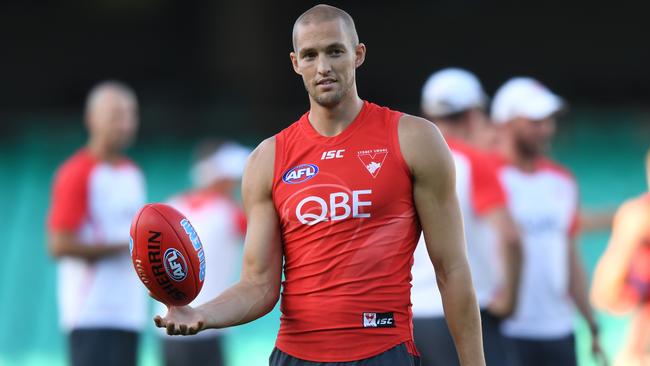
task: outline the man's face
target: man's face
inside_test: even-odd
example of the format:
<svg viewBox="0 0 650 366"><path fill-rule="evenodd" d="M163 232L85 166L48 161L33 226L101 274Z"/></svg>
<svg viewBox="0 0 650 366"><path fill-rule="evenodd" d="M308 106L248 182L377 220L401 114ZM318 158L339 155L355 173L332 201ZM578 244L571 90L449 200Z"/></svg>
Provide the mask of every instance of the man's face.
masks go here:
<svg viewBox="0 0 650 366"><path fill-rule="evenodd" d="M540 155L546 152L555 133L556 127L556 121L554 115L545 119L537 121L523 118L518 118L510 122L510 126L516 146L520 152L528 156L532 157Z"/></svg>
<svg viewBox="0 0 650 366"><path fill-rule="evenodd" d="M355 81L355 69L362 64L365 54L365 46L361 44L354 46L342 20L336 20L303 24L299 24L296 32L295 41L296 50L290 55L295 72L301 75L306 89L311 98L322 106L331 107L335 106L347 95L354 85Z"/></svg>
<svg viewBox="0 0 650 366"><path fill-rule="evenodd" d="M87 120L90 133L92 137L100 140L104 143L112 150L119 151L128 147L134 139L139 124L137 106L135 100L125 95L113 90L108 90L98 97L94 104L88 112Z"/></svg>

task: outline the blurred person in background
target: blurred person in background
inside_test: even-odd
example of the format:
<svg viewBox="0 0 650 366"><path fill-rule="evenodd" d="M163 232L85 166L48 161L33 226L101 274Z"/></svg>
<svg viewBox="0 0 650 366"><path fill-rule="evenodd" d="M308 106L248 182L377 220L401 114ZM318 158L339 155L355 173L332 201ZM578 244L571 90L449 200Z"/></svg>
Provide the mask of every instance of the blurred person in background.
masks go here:
<svg viewBox="0 0 650 366"><path fill-rule="evenodd" d="M508 205L522 236L523 248L523 264L517 308L513 316L503 322L502 330L511 341L521 366L552 366L576 365L574 330L574 304L588 323L592 338L592 352L600 361L604 361L598 338L598 329L588 300L586 277L577 249L576 237L578 232L578 188L572 174L567 170L544 156L555 133L557 115L564 107L563 100L533 78L518 77L507 81L495 94L492 104L492 119L500 128L500 146L499 177L506 191Z"/></svg>
<svg viewBox="0 0 650 366"><path fill-rule="evenodd" d="M268 364L275 366L322 365L419 366L419 357L413 341L410 302L410 272L414 250L423 227L431 260L435 263L447 319L462 366L482 366L484 362L479 313L466 256L460 211L455 193L453 161L442 136L430 122L362 100L357 93L356 70L365 61L366 47L359 40L352 18L343 10L326 5L318 5L304 12L294 23L291 61L295 72L301 76L309 97L310 110L295 123L262 143L251 155L243 177L242 190L248 222L241 280L210 302L197 307L171 307L165 317L155 317L156 326L166 327L169 334L192 334L208 328L221 328L245 323L261 317L273 308L281 294L281 326Z"/></svg>
<svg viewBox="0 0 650 366"><path fill-rule="evenodd" d="M463 218L468 257L474 286L481 312L486 365L504 366L507 362L507 348L499 327L502 319L510 315L515 309L521 264L521 243L515 224L507 209L505 195L493 164L477 146L485 149L485 133L489 123L485 108L487 99L479 81L472 73L462 69L448 68L439 71L430 76L423 88L421 106L424 116L438 126L451 150L456 170L456 189ZM443 307L432 266L422 236L415 251L412 295L415 339L422 358L423 366L450 366L458 364L455 348L445 320Z"/></svg>
<svg viewBox="0 0 650 366"><path fill-rule="evenodd" d="M616 213L612 232L608 247L598 263L594 276L591 293L592 303L598 308L616 315L633 314L629 333L622 349L616 359L616 366L635 366L650 365L650 193L647 192L623 203ZM650 185L650 149L646 155L646 175Z"/></svg>
<svg viewBox="0 0 650 366"><path fill-rule="evenodd" d="M206 302L217 296L231 284L236 276L235 270L245 231L245 216L235 197L250 150L234 142L224 141L208 140L198 145L196 161L190 172L194 189L174 197L168 203L186 216L200 235L207 262L206 276L203 289L190 305L195 306ZM187 338L164 336L163 345L165 366L220 366L225 364L222 330L210 329L195 336ZM166 310L162 303L158 303L157 311L162 312Z"/></svg>
<svg viewBox="0 0 650 366"><path fill-rule="evenodd" d="M95 86L87 96L85 120L89 136L87 144L61 165L54 178L48 222L49 250L58 263L58 302L61 325L68 336L70 364L74 366L136 365L138 337L146 318L146 293L134 272L129 254L129 231L132 218L145 201L145 183L141 170L124 155L124 151L134 140L138 126L138 105L135 93L125 84L115 81L106 81Z"/></svg>

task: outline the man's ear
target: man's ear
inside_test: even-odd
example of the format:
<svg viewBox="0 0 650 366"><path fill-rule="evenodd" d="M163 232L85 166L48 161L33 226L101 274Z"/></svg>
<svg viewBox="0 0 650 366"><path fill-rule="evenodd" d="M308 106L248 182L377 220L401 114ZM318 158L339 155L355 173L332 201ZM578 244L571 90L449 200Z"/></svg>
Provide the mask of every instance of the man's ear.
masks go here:
<svg viewBox="0 0 650 366"><path fill-rule="evenodd" d="M361 43L359 43L355 48L355 67L357 68L361 66L364 63L366 54L366 48L365 44Z"/></svg>
<svg viewBox="0 0 650 366"><path fill-rule="evenodd" d="M290 59L295 73L301 75L300 70L299 72L298 60L297 56L295 52L290 52Z"/></svg>

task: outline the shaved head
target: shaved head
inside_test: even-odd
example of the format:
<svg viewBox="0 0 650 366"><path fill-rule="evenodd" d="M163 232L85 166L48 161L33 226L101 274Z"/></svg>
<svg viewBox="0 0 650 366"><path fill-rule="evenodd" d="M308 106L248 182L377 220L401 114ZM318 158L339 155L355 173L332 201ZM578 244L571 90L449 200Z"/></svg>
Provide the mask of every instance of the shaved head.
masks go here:
<svg viewBox="0 0 650 366"><path fill-rule="evenodd" d="M294 51L297 51L297 31L299 26L336 20L341 20L344 26L346 32L354 47L359 44L359 40L353 19L348 13L341 9L328 5L320 4L311 8L298 17L294 24L293 29L292 38Z"/></svg>
<svg viewBox="0 0 650 366"><path fill-rule="evenodd" d="M85 107L86 113L90 112L110 94L117 94L127 99L131 102L137 104L137 98L135 93L131 87L122 82L114 80L108 80L96 84L87 95Z"/></svg>
<svg viewBox="0 0 650 366"><path fill-rule="evenodd" d="M138 117L138 104L136 95L132 88L124 83L110 80L102 82L93 87L87 96L85 110L85 119L90 135L91 142L97 146L101 146L105 150L114 152L122 150L130 145L134 138L139 124Z"/></svg>

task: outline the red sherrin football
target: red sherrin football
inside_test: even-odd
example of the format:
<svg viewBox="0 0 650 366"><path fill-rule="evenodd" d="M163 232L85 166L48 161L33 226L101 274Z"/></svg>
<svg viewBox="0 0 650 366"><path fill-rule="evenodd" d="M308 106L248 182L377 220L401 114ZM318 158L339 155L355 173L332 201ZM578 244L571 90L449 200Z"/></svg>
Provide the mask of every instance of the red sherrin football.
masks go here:
<svg viewBox="0 0 650 366"><path fill-rule="evenodd" d="M190 303L199 293L203 285L205 274L205 258L201 242L196 232L188 220L178 211L170 206L158 203L144 205L135 216L131 224L130 233L131 238L130 247L133 264L140 279L153 295L167 305L182 306Z"/></svg>

